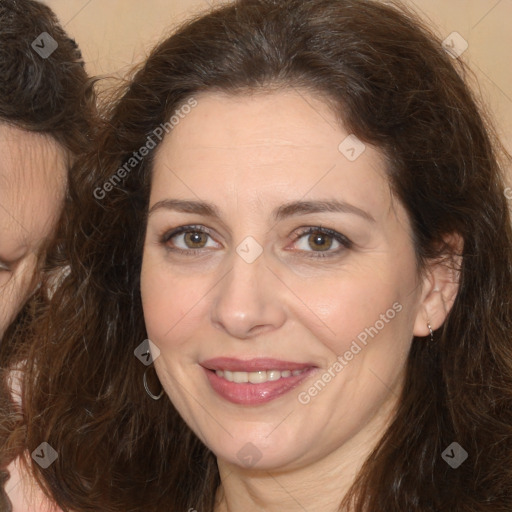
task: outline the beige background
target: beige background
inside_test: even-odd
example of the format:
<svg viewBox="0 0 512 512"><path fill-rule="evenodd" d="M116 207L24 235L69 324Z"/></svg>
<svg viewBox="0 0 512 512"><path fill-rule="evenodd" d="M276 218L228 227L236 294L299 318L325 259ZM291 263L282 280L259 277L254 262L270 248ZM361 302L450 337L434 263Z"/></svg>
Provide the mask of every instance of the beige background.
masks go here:
<svg viewBox="0 0 512 512"><path fill-rule="evenodd" d="M93 74L122 76L135 63L141 60L150 48L174 26L191 15L216 4L221 0L43 0L55 11L68 32L75 38L81 47L88 65L88 71ZM456 30L469 44L462 57L475 72L484 101L492 111L503 141L512 153L512 29L510 23L512 19L512 0L403 0L423 16L443 39Z"/></svg>

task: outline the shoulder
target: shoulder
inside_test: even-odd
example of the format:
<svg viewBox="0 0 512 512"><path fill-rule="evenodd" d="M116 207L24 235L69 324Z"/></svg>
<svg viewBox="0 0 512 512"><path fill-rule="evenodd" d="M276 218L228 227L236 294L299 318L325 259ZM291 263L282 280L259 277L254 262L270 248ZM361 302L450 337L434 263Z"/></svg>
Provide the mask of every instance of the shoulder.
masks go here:
<svg viewBox="0 0 512 512"><path fill-rule="evenodd" d="M20 459L16 459L6 468L9 472L10 476L5 485L6 494L12 505L12 512L62 512L61 509L52 504L36 483L33 478L24 467Z"/></svg>

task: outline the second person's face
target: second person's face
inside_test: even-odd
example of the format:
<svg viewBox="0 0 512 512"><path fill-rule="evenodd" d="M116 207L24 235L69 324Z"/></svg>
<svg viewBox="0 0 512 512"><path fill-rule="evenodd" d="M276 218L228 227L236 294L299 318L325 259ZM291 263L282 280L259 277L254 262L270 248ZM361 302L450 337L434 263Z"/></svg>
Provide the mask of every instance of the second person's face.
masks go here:
<svg viewBox="0 0 512 512"><path fill-rule="evenodd" d="M18 312L30 293L37 284L34 279L40 253L45 243L53 234L63 202L66 186L67 166L65 153L55 141L43 135L0 124L0 152L2 156L0 165L0 337Z"/></svg>

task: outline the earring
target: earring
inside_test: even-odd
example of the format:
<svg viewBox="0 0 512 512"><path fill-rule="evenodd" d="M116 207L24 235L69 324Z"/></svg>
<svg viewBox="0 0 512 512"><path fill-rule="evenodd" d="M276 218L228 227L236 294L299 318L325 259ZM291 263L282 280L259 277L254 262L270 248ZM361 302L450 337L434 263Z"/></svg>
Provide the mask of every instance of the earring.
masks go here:
<svg viewBox="0 0 512 512"><path fill-rule="evenodd" d="M163 397L164 392L163 387L158 395L153 394L150 390L147 383L147 378L146 374L150 367L147 367L143 375L143 383L146 393L154 400L158 400Z"/></svg>
<svg viewBox="0 0 512 512"><path fill-rule="evenodd" d="M427 322L427 326L430 332L430 338L431 342L434 342L434 336L432 328L428 320Z"/></svg>

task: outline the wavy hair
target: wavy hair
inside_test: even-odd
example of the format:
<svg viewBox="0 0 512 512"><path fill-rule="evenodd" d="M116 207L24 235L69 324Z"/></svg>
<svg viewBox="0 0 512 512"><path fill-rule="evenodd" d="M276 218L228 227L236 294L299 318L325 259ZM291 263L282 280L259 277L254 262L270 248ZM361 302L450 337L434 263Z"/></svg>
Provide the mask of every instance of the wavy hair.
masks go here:
<svg viewBox="0 0 512 512"><path fill-rule="evenodd" d="M146 338L140 294L139 281L154 150L123 174L119 171L160 124L168 122L176 110L194 95L210 90L242 95L255 90L294 87L322 95L344 127L360 139L379 148L387 156L389 183L411 219L419 272L433 259L448 257L452 249L442 242L452 233L464 240L458 295L444 325L435 332L435 341L414 337L407 364L405 383L394 419L365 463L340 508L358 512L457 512L510 512L512 506L512 232L500 161L504 153L465 81L464 66L446 53L439 40L406 9L369 0L238 0L189 21L156 47L122 90L92 152L82 159L70 186L74 206L67 212L67 251L71 272L23 335L34 341L20 356L27 362L23 393L25 408L22 422L29 451L46 440L60 455L48 469L33 468L37 480L64 510L83 511L212 511L220 479L214 454L197 439L168 400L153 402L141 388L144 368L132 352ZM455 440L470 454L467 460L455 471L440 457L443 450ZM123 178L112 185L114 174Z"/></svg>
<svg viewBox="0 0 512 512"><path fill-rule="evenodd" d="M0 123L44 135L56 141L63 150L70 173L73 161L90 146L97 120L94 83L87 74L81 53L75 41L68 36L49 7L34 0L0 0ZM35 304L44 299L43 287L37 297L20 312L8 331L0 342L0 375L2 379L0 387L0 510L9 510L2 484L9 478L5 468L25 447L25 432L21 425L19 414L13 406L5 375L15 364L17 355L30 341L21 334L35 312ZM43 45L39 38L45 31L56 44L56 48L41 55L32 47L32 43ZM45 265L46 244L37 252L41 267L33 277L33 282L37 283L40 271Z"/></svg>
<svg viewBox="0 0 512 512"><path fill-rule="evenodd" d="M95 109L95 97L93 89L93 82L86 73L81 53L75 41L66 34L52 11L45 5L33 0L2 0L0 4L0 122L5 122L25 130L48 134L68 150L75 154L83 151L90 143L91 117ZM54 51L42 56L35 51L32 45L45 32L51 36L57 44Z"/></svg>

